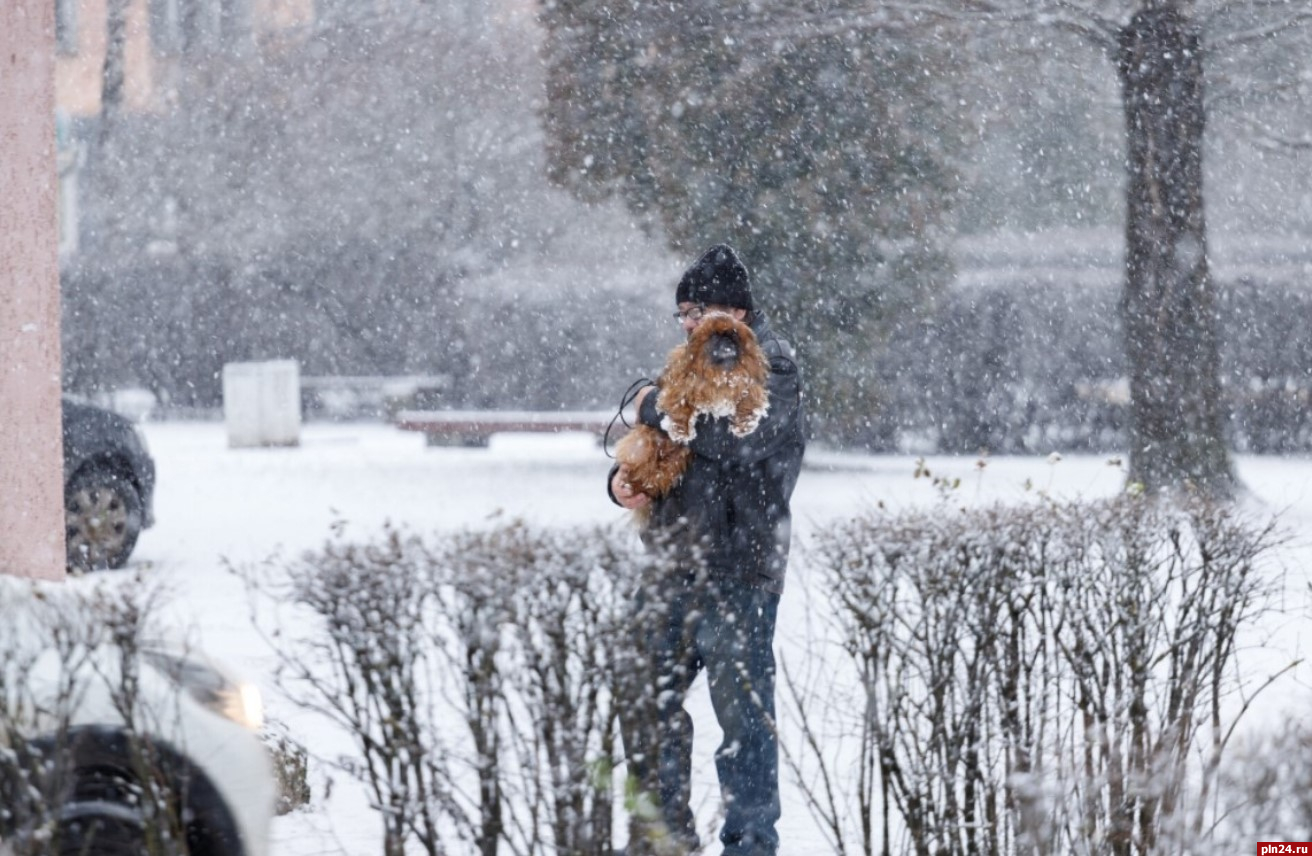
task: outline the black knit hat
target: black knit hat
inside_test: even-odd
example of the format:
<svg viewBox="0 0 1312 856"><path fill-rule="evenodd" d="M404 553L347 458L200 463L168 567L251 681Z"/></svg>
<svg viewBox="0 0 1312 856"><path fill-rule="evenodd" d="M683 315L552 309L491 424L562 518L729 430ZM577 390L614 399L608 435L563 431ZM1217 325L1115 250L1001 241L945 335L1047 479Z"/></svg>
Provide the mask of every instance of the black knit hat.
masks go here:
<svg viewBox="0 0 1312 856"><path fill-rule="evenodd" d="M676 303L688 302L753 310L749 273L733 249L725 244L717 244L705 252L701 258L684 272L676 290Z"/></svg>

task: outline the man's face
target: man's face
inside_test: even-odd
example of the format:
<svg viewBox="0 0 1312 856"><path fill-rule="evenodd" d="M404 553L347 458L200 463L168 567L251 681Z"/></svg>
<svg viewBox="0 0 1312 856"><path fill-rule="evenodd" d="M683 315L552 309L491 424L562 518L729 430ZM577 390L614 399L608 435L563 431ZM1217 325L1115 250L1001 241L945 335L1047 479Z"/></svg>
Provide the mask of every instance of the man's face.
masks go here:
<svg viewBox="0 0 1312 856"><path fill-rule="evenodd" d="M714 313L727 314L740 321L744 320L748 311L744 309L711 304L711 305L690 302L678 302L676 316L688 337L705 316Z"/></svg>

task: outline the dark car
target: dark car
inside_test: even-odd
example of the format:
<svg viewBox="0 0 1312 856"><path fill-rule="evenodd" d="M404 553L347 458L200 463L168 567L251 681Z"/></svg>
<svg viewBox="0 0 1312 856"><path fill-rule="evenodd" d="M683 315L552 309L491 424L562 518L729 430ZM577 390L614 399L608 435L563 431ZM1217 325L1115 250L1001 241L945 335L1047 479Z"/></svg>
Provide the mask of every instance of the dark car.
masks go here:
<svg viewBox="0 0 1312 856"><path fill-rule="evenodd" d="M127 561L142 530L154 524L153 493L155 485L155 465L138 430L130 420L105 409L65 398L63 402L63 431L67 559L70 570L83 571L122 567Z"/></svg>

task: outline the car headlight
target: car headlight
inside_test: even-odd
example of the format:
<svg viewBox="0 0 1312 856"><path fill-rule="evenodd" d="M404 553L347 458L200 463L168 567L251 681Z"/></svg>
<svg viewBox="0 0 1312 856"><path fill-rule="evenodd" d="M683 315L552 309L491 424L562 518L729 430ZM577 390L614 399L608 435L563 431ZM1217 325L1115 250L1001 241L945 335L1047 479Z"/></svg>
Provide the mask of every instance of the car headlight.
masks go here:
<svg viewBox="0 0 1312 856"><path fill-rule="evenodd" d="M263 725L263 704L258 688L251 684L233 679L212 664L201 660L159 651L149 651L142 654L148 661L201 705L253 731L259 731Z"/></svg>

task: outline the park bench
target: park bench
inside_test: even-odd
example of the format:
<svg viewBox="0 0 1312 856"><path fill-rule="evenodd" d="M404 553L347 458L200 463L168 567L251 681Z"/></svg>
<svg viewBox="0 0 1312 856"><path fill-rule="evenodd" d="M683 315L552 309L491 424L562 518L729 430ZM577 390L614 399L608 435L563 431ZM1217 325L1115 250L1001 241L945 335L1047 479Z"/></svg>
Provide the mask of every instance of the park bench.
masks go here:
<svg viewBox="0 0 1312 856"><path fill-rule="evenodd" d="M486 446L492 434L510 432L531 432L548 433L579 432L592 433L600 439L604 436L614 416L614 411L467 411L445 410L408 410L397 413L394 422L402 430L424 432L428 446ZM611 432L612 441L623 435L625 428L618 420Z"/></svg>
<svg viewBox="0 0 1312 856"><path fill-rule="evenodd" d="M336 420L382 418L390 419L399 411L430 406L451 383L448 375L367 376L303 376L299 378L302 418L332 419Z"/></svg>

